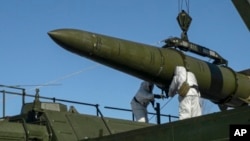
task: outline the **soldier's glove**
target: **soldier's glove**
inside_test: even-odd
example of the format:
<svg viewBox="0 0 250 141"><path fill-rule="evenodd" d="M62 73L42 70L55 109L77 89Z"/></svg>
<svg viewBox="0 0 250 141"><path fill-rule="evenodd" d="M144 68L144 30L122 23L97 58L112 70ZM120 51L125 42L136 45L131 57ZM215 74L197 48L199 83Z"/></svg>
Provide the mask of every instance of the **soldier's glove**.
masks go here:
<svg viewBox="0 0 250 141"><path fill-rule="evenodd" d="M167 94L166 92L164 97L166 98L169 98L168 92Z"/></svg>
<svg viewBox="0 0 250 141"><path fill-rule="evenodd" d="M163 96L165 95L154 94L154 98L160 99L165 97Z"/></svg>
<svg viewBox="0 0 250 141"><path fill-rule="evenodd" d="M156 101L152 100L150 102L152 105L153 108L155 104L155 102Z"/></svg>

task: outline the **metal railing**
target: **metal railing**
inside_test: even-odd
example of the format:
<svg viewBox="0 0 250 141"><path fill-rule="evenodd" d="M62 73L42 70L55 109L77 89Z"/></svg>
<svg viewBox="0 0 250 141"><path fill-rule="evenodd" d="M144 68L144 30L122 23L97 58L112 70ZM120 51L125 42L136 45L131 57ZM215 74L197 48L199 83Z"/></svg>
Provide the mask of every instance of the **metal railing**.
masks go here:
<svg viewBox="0 0 250 141"><path fill-rule="evenodd" d="M14 86L0 85L0 87L3 87L11 89L19 90L22 92L17 92L2 90L0 90L0 93L2 93L2 97L3 101L2 106L2 116L5 117L6 103L6 94L21 96L22 98L22 105L26 104L25 103L25 97L31 97L35 98L36 96L31 94L27 94L24 88L16 87ZM56 102L63 102L67 103L83 105L88 106L95 107L96 111L96 116L101 116L103 119L103 114L102 114L100 109L99 108L99 104L93 104L76 101L67 100L63 99L59 99L54 97L49 97L39 96L39 99L51 100L55 103ZM156 116L156 118L157 124L161 124L161 117L168 117L168 121L171 122L172 120L170 119L175 118L179 118L179 117L171 115L161 114L160 111L160 104L158 103L156 103L155 111L157 111L154 113L150 112L147 114L151 115ZM132 114L132 119L134 122L134 117L133 113L131 109L127 109L114 107L105 106L104 108L109 109L123 111L127 112L131 112ZM39 93L39 91L37 88L37 93Z"/></svg>
<svg viewBox="0 0 250 141"><path fill-rule="evenodd" d="M37 96L30 94L28 94L26 93L24 88L21 88L12 86L0 85L0 87L4 87L12 89L21 90L21 92L17 92L2 90L0 90L0 93L2 93L3 105L2 103L3 110L2 108L3 113L3 117L5 117L5 112L6 106L5 108L6 102L6 94L21 96L22 96L22 107L25 103L25 97L34 97L34 98ZM54 97L49 97L39 96L39 99L52 100L52 102L63 102L67 103L83 105L88 106L95 107L96 109L96 115L99 116L99 115L102 116L102 114L99 108L99 104L93 104L87 103L76 101L67 100L63 99L59 99ZM39 91L38 89L37 91Z"/></svg>
<svg viewBox="0 0 250 141"><path fill-rule="evenodd" d="M156 116L156 120L157 124L161 124L161 117L167 117L169 122L173 121L170 119L174 118L179 119L179 117L177 116L169 115L165 114L161 114L160 111L160 104L158 103L156 103L155 111L157 112L154 113L152 112L148 112L149 116L150 115ZM134 122L135 118L134 120L134 115L131 109L127 109L114 107L105 106L104 108L109 109L123 111L127 112L131 112L132 114L132 119Z"/></svg>

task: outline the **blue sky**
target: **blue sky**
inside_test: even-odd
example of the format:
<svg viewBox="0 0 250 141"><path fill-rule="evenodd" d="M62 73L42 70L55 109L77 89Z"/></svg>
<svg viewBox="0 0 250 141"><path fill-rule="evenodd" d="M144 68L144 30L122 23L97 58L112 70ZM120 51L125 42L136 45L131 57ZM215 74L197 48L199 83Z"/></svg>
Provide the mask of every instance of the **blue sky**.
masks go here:
<svg viewBox="0 0 250 141"><path fill-rule="evenodd" d="M38 86L40 89L40 95L45 96L84 102L95 104L99 104L104 116L122 118L126 119L131 118L131 114L126 112L114 111L102 108L105 106L109 106L130 109L130 101L136 92L140 84L141 80L123 73L99 64L71 53L63 49L53 42L46 33L52 30L63 28L72 28L85 30L147 44L158 46L164 45L158 42L169 37L174 36L179 37L181 32L176 20L178 12L178 0L160 0L156 1L150 0L75 0L71 1L67 0L45 0L41 1L27 0L22 1L16 0L2 0L0 7L0 34L1 40L0 63L1 67L0 80L0 84L9 85L31 85L60 84L55 86ZM249 32L232 3L230 0L190 1L190 14L193 20L188 33L190 41L199 44L216 51L229 61L229 66L234 70L239 71L250 67L249 60L250 45L249 40ZM174 98L171 100L167 99L158 101L162 106L166 103L169 103L160 111L164 114L178 115L178 101ZM8 104L6 114L11 115L20 113L20 106L21 98L14 96L7 96ZM95 114L94 108L76 106L79 112L90 114ZM206 102L206 113L209 113L218 111L217 106L210 103ZM25 87L28 94L35 94L35 86L31 87ZM159 94L160 90L156 88L154 92ZM150 106L148 111L153 112L153 110ZM154 118L149 122L155 122ZM34 99L27 99L28 102ZM207 61L207 58L201 58Z"/></svg>

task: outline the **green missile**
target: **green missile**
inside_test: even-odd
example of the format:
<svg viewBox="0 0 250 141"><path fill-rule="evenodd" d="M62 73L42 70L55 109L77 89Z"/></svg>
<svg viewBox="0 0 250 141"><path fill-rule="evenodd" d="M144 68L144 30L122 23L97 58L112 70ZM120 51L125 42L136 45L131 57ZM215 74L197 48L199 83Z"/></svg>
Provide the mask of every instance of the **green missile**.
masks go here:
<svg viewBox="0 0 250 141"><path fill-rule="evenodd" d="M49 36L59 45L65 49L72 52L115 69L144 80L151 81L165 89L167 89L172 79L174 72L176 66L184 66L196 75L202 97L210 100L215 103L226 105L232 107L237 107L249 104L250 102L250 83L249 70L240 72L236 72L232 69L226 66L217 65L186 55L181 51L171 48L162 48L112 37L75 29L59 29L48 32Z"/></svg>

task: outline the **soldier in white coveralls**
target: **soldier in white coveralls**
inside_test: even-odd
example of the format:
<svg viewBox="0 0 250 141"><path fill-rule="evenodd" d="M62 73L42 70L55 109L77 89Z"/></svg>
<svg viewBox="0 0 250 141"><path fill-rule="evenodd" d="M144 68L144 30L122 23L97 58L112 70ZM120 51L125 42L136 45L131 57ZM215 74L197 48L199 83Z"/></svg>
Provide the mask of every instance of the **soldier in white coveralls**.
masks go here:
<svg viewBox="0 0 250 141"><path fill-rule="evenodd" d="M148 118L147 113L148 115L147 108L147 107L151 101L152 104L154 102L154 98L162 98L162 96L160 95L154 94L152 93L154 86L154 84L149 82L143 81L141 84L141 85L135 96L133 98L131 102L131 105L132 111L135 117L136 121L140 122L144 122L148 123Z"/></svg>
<svg viewBox="0 0 250 141"><path fill-rule="evenodd" d="M175 74L169 88L168 96L173 97L177 92L179 95L178 100L179 98L179 119L183 119L199 116L203 113L202 112L200 102L200 93L198 87L197 81L195 76L193 73L186 70L185 67L181 66L177 66L175 70ZM187 85L188 86L184 86L185 81ZM183 86L186 87L184 89Z"/></svg>

